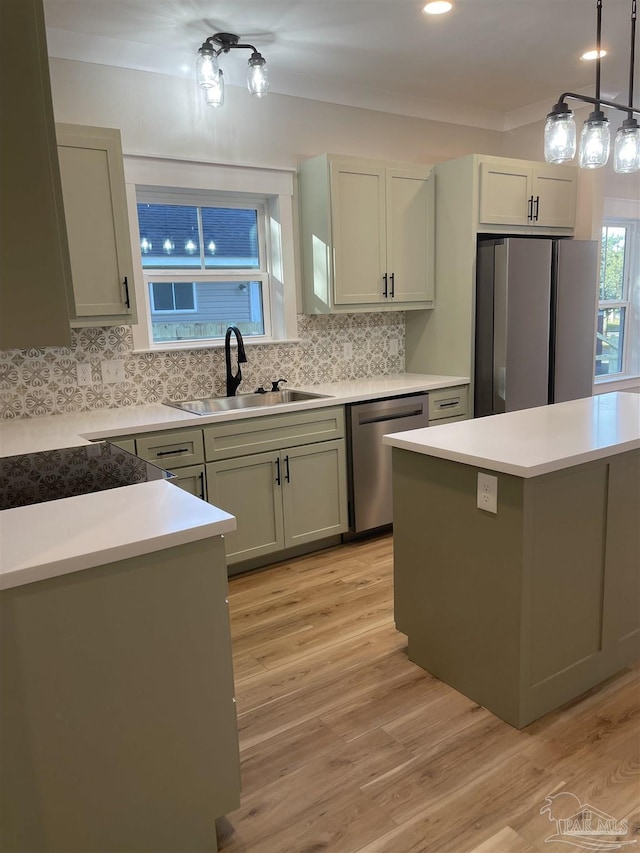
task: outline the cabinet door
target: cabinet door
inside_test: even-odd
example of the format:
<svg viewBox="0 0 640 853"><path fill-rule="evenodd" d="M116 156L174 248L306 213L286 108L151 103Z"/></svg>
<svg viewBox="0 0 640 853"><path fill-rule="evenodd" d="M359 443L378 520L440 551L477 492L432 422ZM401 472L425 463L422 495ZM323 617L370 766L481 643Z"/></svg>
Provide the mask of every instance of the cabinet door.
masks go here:
<svg viewBox="0 0 640 853"><path fill-rule="evenodd" d="M534 215L534 224L538 226L571 228L575 226L576 199L577 183L574 173L566 174L558 166L551 169L534 168L533 173L532 193L534 201L533 211Z"/></svg>
<svg viewBox="0 0 640 853"><path fill-rule="evenodd" d="M202 500L206 500L205 470L204 465L194 465L181 468L172 469L171 472L174 475L170 482Z"/></svg>
<svg viewBox="0 0 640 853"><path fill-rule="evenodd" d="M115 322L131 322L130 292L133 288L131 251L120 135L117 130L58 124L57 129L62 188L71 260L75 319L112 317Z"/></svg>
<svg viewBox="0 0 640 853"><path fill-rule="evenodd" d="M285 547L282 502L280 453L272 452L215 462L206 464L206 473L209 502L236 516L237 530L225 535L227 562L231 564L257 557L281 550Z"/></svg>
<svg viewBox="0 0 640 853"><path fill-rule="evenodd" d="M331 196L332 236L334 260L334 300L337 305L355 305L385 302L383 277L386 271L385 194L385 169L347 165L335 160L331 165Z"/></svg>
<svg viewBox="0 0 640 853"><path fill-rule="evenodd" d="M285 526L285 546L290 547L345 532L348 525L345 448L344 440L335 440L282 451L283 495Z"/></svg>
<svg viewBox="0 0 640 853"><path fill-rule="evenodd" d="M526 167L520 168L516 166L490 162L484 162L480 164L479 213L479 222L486 224L513 225L530 225L530 191L531 169Z"/></svg>
<svg viewBox="0 0 640 853"><path fill-rule="evenodd" d="M387 168L386 173L387 268L389 279L389 297L398 302L432 301L434 296L434 192L435 182L433 176L425 177L409 170Z"/></svg>

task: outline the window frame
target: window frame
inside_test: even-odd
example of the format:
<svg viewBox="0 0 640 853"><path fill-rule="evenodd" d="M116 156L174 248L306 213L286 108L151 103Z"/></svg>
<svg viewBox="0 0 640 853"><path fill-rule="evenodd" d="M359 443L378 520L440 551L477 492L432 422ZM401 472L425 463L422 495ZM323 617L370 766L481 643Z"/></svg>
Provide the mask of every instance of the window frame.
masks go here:
<svg viewBox="0 0 640 853"><path fill-rule="evenodd" d="M196 340L156 343L152 342L148 290L143 276L137 210L138 194L142 189L187 196L191 203L202 204L204 199L214 196L226 202L256 200L264 201L267 218L266 238L270 267L270 313L264 315L271 335L247 337L244 345L298 343L297 306L300 296L297 280L295 187L296 183L296 169L264 167L124 154L124 161L127 200L134 265L133 274L138 311L138 322L132 326L134 353L220 348L225 345L223 339ZM257 279L256 270L252 269L245 280ZM190 279L195 279L191 270Z"/></svg>
<svg viewBox="0 0 640 853"><path fill-rule="evenodd" d="M617 373L596 374L596 362L594 358L594 384L598 385L623 380L632 374L630 367L632 350L640 346L640 341L634 338L632 317L633 313L634 290L640 287L640 221L621 217L604 216L600 233L600 252L602 252L604 230L610 228L625 228L625 246L623 263L622 292L620 299L600 299L601 284L600 275L598 281L598 297L596 311L596 347L598 340L597 336L598 318L601 310L622 309L621 313L624 318L621 323L622 347L620 369Z"/></svg>

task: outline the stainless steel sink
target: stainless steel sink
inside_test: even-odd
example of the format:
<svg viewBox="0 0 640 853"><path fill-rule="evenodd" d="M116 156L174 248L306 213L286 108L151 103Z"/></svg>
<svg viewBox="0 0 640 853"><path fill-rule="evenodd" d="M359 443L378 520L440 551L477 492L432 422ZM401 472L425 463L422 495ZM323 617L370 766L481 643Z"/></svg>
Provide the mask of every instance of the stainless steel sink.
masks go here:
<svg viewBox="0 0 640 853"><path fill-rule="evenodd" d="M288 389L263 393L250 393L227 397L215 397L184 402L167 402L165 405L183 410L198 415L206 415L221 412L280 405L295 402L300 402L330 397L326 395Z"/></svg>

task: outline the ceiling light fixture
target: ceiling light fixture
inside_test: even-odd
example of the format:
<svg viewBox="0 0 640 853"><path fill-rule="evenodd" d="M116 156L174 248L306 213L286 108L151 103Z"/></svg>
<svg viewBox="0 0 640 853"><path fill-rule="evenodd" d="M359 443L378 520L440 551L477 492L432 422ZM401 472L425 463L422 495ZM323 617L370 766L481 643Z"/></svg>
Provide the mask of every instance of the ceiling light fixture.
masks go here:
<svg viewBox="0 0 640 853"><path fill-rule="evenodd" d="M239 36L231 33L216 33L206 39L198 51L196 62L196 79L199 86L205 90L205 99L207 104L214 107L220 107L224 102L224 82L223 73L219 66L218 57L223 53L228 53L234 49L247 49L253 51L248 61L247 84L250 93L260 99L267 94L269 87L269 79L266 61L253 45L240 43Z"/></svg>
<svg viewBox="0 0 640 853"><path fill-rule="evenodd" d="M422 7L422 11L427 14L434 15L444 14L452 9L452 3L447 0L433 0Z"/></svg>
<svg viewBox="0 0 640 853"><path fill-rule="evenodd" d="M640 128L633 114L640 115L640 110L633 106L633 93L636 9L636 0L631 0L631 45L629 65L629 97L627 106L600 98L602 0L597 0L597 29L595 98L568 92L562 94L547 117L544 134L544 154L546 162L556 164L567 162L574 158L576 151L576 129L574 115L564 100L570 98L592 104L596 107L589 115L582 129L579 146L579 167L592 169L604 166L608 161L610 145L609 123L601 108L602 106L628 113L617 133L614 150L614 168L617 172L628 173L640 170Z"/></svg>

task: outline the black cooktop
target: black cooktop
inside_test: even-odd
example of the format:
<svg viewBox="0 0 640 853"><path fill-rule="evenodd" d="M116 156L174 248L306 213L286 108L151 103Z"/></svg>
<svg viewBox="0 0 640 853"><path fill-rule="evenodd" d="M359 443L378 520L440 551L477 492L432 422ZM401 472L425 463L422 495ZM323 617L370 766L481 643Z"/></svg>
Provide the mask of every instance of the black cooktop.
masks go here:
<svg viewBox="0 0 640 853"><path fill-rule="evenodd" d="M108 442L104 441L87 445L0 458L0 509L12 508L105 490L143 482L171 477L168 472Z"/></svg>

